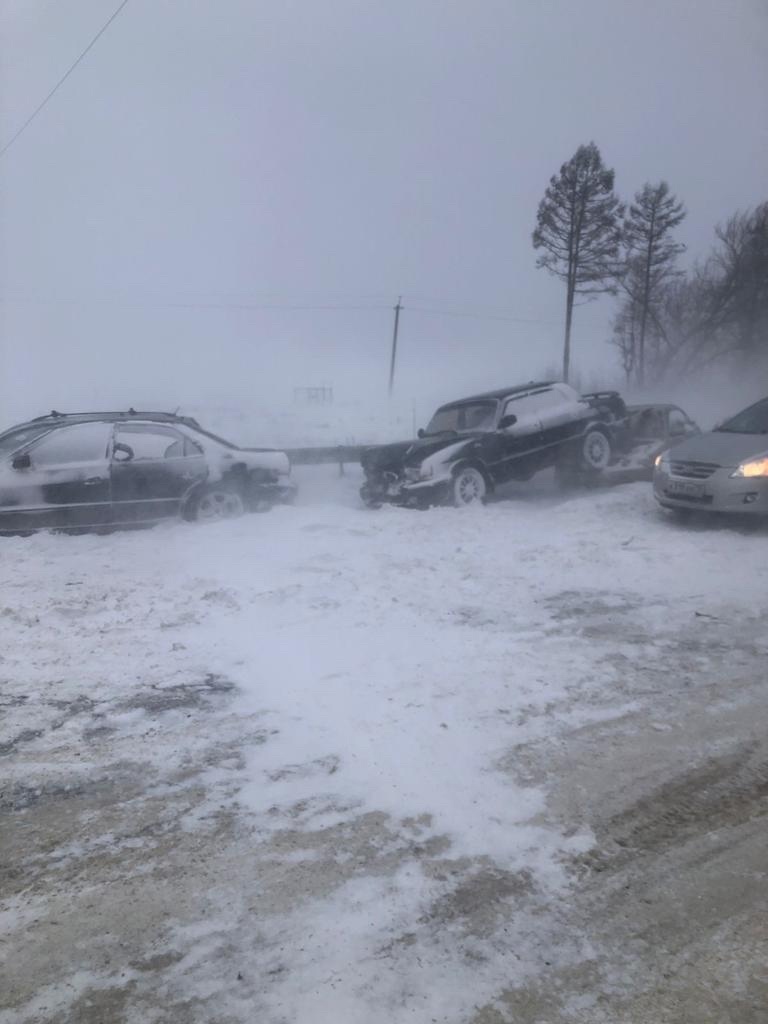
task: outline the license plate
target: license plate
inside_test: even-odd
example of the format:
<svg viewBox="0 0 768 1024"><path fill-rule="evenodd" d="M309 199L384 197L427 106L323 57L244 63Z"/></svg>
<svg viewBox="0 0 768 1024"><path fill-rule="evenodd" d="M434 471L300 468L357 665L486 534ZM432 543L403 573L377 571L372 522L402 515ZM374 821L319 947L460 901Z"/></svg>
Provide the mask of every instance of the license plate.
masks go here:
<svg viewBox="0 0 768 1024"><path fill-rule="evenodd" d="M693 499L704 497L704 484L685 481L676 481L672 480L667 482L667 490L669 494Z"/></svg>

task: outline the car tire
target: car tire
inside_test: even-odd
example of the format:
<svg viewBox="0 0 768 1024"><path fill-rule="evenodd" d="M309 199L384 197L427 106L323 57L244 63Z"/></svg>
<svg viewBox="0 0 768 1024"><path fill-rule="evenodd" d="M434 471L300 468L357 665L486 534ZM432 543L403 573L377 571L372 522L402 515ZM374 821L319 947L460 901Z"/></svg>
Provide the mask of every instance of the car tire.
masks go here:
<svg viewBox="0 0 768 1024"><path fill-rule="evenodd" d="M555 467L556 481L561 490L567 490L582 486L594 485L602 473L610 463L613 455L612 445L609 437L605 431L598 428L590 428L579 441L578 446L572 449L559 460Z"/></svg>
<svg viewBox="0 0 768 1024"><path fill-rule="evenodd" d="M488 492L486 478L480 470L473 466L463 466L454 471L451 492L452 504L456 507L466 507L484 503Z"/></svg>
<svg viewBox="0 0 768 1024"><path fill-rule="evenodd" d="M587 431L582 440L580 452L580 466L583 472L590 475L596 475L604 471L610 464L613 452L610 438L606 432L598 428L592 428Z"/></svg>
<svg viewBox="0 0 768 1024"><path fill-rule="evenodd" d="M186 519L202 522L211 522L226 519L238 518L244 514L246 510L245 502L241 493L236 487L221 484L207 486L194 497L185 512Z"/></svg>

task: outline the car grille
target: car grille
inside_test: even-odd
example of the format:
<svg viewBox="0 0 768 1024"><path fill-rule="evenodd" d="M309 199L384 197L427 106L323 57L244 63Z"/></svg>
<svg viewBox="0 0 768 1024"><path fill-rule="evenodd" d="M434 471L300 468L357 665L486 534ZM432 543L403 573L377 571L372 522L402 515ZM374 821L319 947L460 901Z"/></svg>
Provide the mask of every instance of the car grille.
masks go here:
<svg viewBox="0 0 768 1024"><path fill-rule="evenodd" d="M682 493L665 490L664 493L667 497L673 499L677 502L689 502L693 504L704 505L712 504L714 499L713 495L690 495Z"/></svg>
<svg viewBox="0 0 768 1024"><path fill-rule="evenodd" d="M709 478L716 470L720 468L718 464L709 463L694 461L672 461L670 466L671 474L674 476L701 480Z"/></svg>

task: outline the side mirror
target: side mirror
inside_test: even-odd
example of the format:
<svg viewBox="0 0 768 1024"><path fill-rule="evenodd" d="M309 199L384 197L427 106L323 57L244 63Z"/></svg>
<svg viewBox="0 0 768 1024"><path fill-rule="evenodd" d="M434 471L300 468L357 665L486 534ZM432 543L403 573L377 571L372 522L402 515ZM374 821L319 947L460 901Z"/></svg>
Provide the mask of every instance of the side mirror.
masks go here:
<svg viewBox="0 0 768 1024"><path fill-rule="evenodd" d="M417 432L417 436L420 440L426 436L425 430L423 428L419 428Z"/></svg>
<svg viewBox="0 0 768 1024"><path fill-rule="evenodd" d="M29 454L25 453L17 456L12 460L12 468L15 470L23 470L31 467L31 459Z"/></svg>
<svg viewBox="0 0 768 1024"><path fill-rule="evenodd" d="M124 463L133 460L135 454L133 450L130 446L120 443L116 443L114 447L114 451L113 455L114 461Z"/></svg>
<svg viewBox="0 0 768 1024"><path fill-rule="evenodd" d="M514 414L508 414L503 416L499 423L499 429L503 430L515 425L517 422L517 416Z"/></svg>

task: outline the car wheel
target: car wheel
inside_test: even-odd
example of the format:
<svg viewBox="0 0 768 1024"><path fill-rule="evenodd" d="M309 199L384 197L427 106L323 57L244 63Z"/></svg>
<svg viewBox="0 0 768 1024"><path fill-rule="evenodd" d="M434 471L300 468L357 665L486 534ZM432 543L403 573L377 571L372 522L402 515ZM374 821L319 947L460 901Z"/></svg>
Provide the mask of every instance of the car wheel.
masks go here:
<svg viewBox="0 0 768 1024"><path fill-rule="evenodd" d="M591 429L584 436L581 449L581 464L585 472L592 474L601 472L607 468L611 461L612 451L610 439L604 431L596 429Z"/></svg>
<svg viewBox="0 0 768 1024"><path fill-rule="evenodd" d="M454 474L452 492L453 503L455 507L461 507L480 504L484 502L487 492L487 484L483 475L477 468L467 466L457 470Z"/></svg>
<svg viewBox="0 0 768 1024"><path fill-rule="evenodd" d="M222 485L218 486L214 485L205 489L194 501L189 518L202 522L208 522L225 519L232 519L243 515L245 511L245 506L242 496L237 490Z"/></svg>

